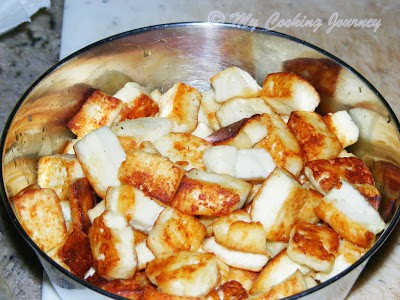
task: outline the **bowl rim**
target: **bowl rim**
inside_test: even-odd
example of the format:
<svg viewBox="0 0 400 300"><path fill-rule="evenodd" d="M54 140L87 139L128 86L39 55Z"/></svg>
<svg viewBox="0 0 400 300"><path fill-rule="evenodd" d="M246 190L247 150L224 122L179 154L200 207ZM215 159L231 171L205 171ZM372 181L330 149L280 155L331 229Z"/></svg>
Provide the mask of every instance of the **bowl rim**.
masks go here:
<svg viewBox="0 0 400 300"><path fill-rule="evenodd" d="M321 48L303 40L290 35L279 32L258 27L250 27L242 25L227 23L195 22L176 22L143 27L127 31L110 36L90 44L78 50L62 59L51 67L30 85L16 103L5 122L0 141L0 148L2 152L2 160L4 155L5 140L12 122L16 114L27 97L34 88L50 74L63 65L77 56L98 46L129 36L134 36L145 32L154 31L165 29L189 27L216 28L224 30L234 29L274 36L294 42L310 48L322 54L348 70L358 77L379 99L390 114L398 133L400 133L400 123L389 104L371 83L357 71L349 65L334 55ZM96 286L66 270L52 259L42 250L37 245L27 234L18 220L12 208L7 196L5 185L3 179L3 166L1 163L0 174L0 196L7 212L13 224L28 245L48 263L64 275L75 281L81 285L112 299L124 300L124 297L111 293ZM349 267L328 280L321 283L316 286L284 299L297 299L307 295L310 295L328 286L351 272L364 263L367 263L370 257L382 246L394 229L400 217L400 208L398 208L385 230L371 248L359 259Z"/></svg>

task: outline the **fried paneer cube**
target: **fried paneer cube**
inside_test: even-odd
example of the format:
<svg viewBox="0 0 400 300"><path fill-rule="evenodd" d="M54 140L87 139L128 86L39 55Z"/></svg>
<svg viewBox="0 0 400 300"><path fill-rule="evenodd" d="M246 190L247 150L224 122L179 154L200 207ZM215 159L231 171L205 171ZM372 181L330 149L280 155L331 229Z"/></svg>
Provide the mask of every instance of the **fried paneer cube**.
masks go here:
<svg viewBox="0 0 400 300"><path fill-rule="evenodd" d="M257 272L250 271L238 268L233 267L229 267L228 277L227 278L227 282L230 281L235 281L240 282L243 287L248 291L249 291L255 280L258 276Z"/></svg>
<svg viewBox="0 0 400 300"><path fill-rule="evenodd" d="M150 249L147 245L146 240L136 244L135 249L137 255L138 263L138 270L144 270L146 267L148 262L152 261L155 257L151 250ZM136 237L136 231L135 233L135 239Z"/></svg>
<svg viewBox="0 0 400 300"><path fill-rule="evenodd" d="M309 268L294 261L288 256L286 250L283 250L277 255L269 261L263 269L254 283L250 290L250 294L254 295L257 294L269 291L272 287L277 285L283 282L292 275L298 270L303 274L307 274L310 270Z"/></svg>
<svg viewBox="0 0 400 300"><path fill-rule="evenodd" d="M359 129L357 125L352 121L351 117L347 111L343 110L342 111L338 111L334 113L330 113L323 116L323 120L327 125L330 130L336 135L342 145L343 149L357 142L359 135Z"/></svg>
<svg viewBox="0 0 400 300"><path fill-rule="evenodd" d="M159 290L151 286L144 286L141 292L140 298L137 299L140 300L155 300L153 299L162 300L200 300L203 298L201 297L180 296L173 295L159 291Z"/></svg>
<svg viewBox="0 0 400 300"><path fill-rule="evenodd" d="M247 270L257 272L261 270L269 260L269 256L266 254L256 254L248 252L234 250L226 247L220 244L216 241L214 237L210 237L204 241L202 246L203 250L210 253L214 253L218 259L222 261L226 264L230 266Z"/></svg>
<svg viewBox="0 0 400 300"><path fill-rule="evenodd" d="M184 132L189 133L195 130L197 123L197 118L200 106L201 97L201 93L195 88L181 82L176 84L164 94L162 96L159 103L160 109L158 116L170 119L172 122L172 132Z"/></svg>
<svg viewBox="0 0 400 300"><path fill-rule="evenodd" d="M135 238L133 229L128 224L123 216L112 212L105 212L94 220L93 224L89 230L89 237L93 259L93 265L97 274L109 280L116 279L126 279L132 277L135 273L138 265L135 247Z"/></svg>
<svg viewBox="0 0 400 300"><path fill-rule="evenodd" d="M212 291L207 295L206 299L209 300L232 299L236 299L239 300L246 299L248 298L248 294L246 289L244 288L240 282L233 280L225 282L225 283L220 285L216 290Z"/></svg>
<svg viewBox="0 0 400 300"><path fill-rule="evenodd" d="M214 89L210 89L202 93L201 104L207 117L208 121L210 125L213 130L217 130L221 127L218 120L216 116L216 112L220 109L221 104L215 101L215 94Z"/></svg>
<svg viewBox="0 0 400 300"><path fill-rule="evenodd" d="M287 170L276 168L263 183L252 202L250 210L250 216L252 220L261 222L265 230L267 239L275 241L288 242L289 236L291 230L297 222L299 212L304 204L304 190L295 178Z"/></svg>
<svg viewBox="0 0 400 300"><path fill-rule="evenodd" d="M107 127L101 127L88 134L74 145L75 152L85 174L96 193L99 197L104 198L108 186L116 186L121 184L118 178L118 171L122 162L126 159L126 155L118 140L117 136Z"/></svg>
<svg viewBox="0 0 400 300"><path fill-rule="evenodd" d="M314 209L319 203L322 200L323 196L322 194L310 188L305 190L305 202L298 215L298 222L301 222L313 224L317 224L320 220L320 219L316 214Z"/></svg>
<svg viewBox="0 0 400 300"><path fill-rule="evenodd" d="M233 211L242 207L246 200L251 190L252 185L243 180L227 175L217 174L196 169L192 169L184 176L172 201L171 206L184 213L190 215L217 216L226 215Z"/></svg>
<svg viewBox="0 0 400 300"><path fill-rule="evenodd" d="M147 245L157 258L163 253L169 252L190 251L195 251L199 249L203 240L206 235L206 230L203 224L198 219L193 216L186 215L172 208L168 207L161 212L156 221L153 228L150 232L147 239Z"/></svg>
<svg viewBox="0 0 400 300"><path fill-rule="evenodd" d="M90 219L88 215L88 211L94 208L96 204L96 198L93 191L87 178L79 178L74 180L69 187L68 197L71 213L71 218L73 222L73 228L80 230L86 234L88 233L89 228L91 225Z"/></svg>
<svg viewBox="0 0 400 300"><path fill-rule="evenodd" d="M125 184L132 185L143 192L147 196L162 203L167 204L171 203L172 200L184 174L184 170L167 158L156 154L149 153L139 150L132 150L126 156L126 160L121 165L118 175L120 181Z"/></svg>
<svg viewBox="0 0 400 300"><path fill-rule="evenodd" d="M235 66L231 66L221 71L215 75L210 79L211 84L215 91L215 100L220 103L228 100L234 97L244 97L249 98L258 96L261 88L257 83L253 77L247 72Z"/></svg>
<svg viewBox="0 0 400 300"><path fill-rule="evenodd" d="M165 253L147 264L146 273L151 282L157 285L161 292L168 293L172 295L197 297L207 295L210 291L216 287L219 282L220 276L217 260L213 254L206 253L183 251L175 253Z"/></svg>
<svg viewBox="0 0 400 300"><path fill-rule="evenodd" d="M238 210L226 216L219 217L213 224L213 231L215 239L218 243L228 248L235 250L259 254L267 254L266 242L264 228L260 222L253 222L247 212L243 210Z"/></svg>
<svg viewBox="0 0 400 300"><path fill-rule="evenodd" d="M18 220L29 236L43 251L48 251L56 247L62 243L67 233L66 226L59 198L53 189L41 188L36 185L30 185L21 191L12 198Z"/></svg>
<svg viewBox="0 0 400 300"><path fill-rule="evenodd" d="M148 197L140 190L130 185L120 185L122 186L109 187L107 190L105 200L105 206L106 210L123 215L131 226L135 229L147 234L151 231L158 216L164 208L155 201Z"/></svg>
<svg viewBox="0 0 400 300"><path fill-rule="evenodd" d="M137 83L133 82L128 82L112 97L114 97L123 101L123 105L122 108L117 116L114 121L117 122L145 117L149 117L154 116L158 113L159 109L158 105L149 95L148 91Z"/></svg>
<svg viewBox="0 0 400 300"><path fill-rule="evenodd" d="M342 149L342 145L334 133L332 133L319 114L313 112L299 111L295 111L290 114L290 117L287 126L293 134L302 149L305 160L308 161L318 159L328 159L337 157Z"/></svg>
<svg viewBox="0 0 400 300"><path fill-rule="evenodd" d="M74 155L51 155L53 156L40 157L38 164L38 184L43 188L50 188L54 190L57 194L61 201L67 200L68 190L69 185L76 179L82 177L86 177L79 162Z"/></svg>
<svg viewBox="0 0 400 300"><path fill-rule="evenodd" d="M99 217L106 209L105 208L105 200L103 200L101 201L95 205L92 209L88 210L87 214L90 220L91 224L93 224L95 218Z"/></svg>
<svg viewBox="0 0 400 300"><path fill-rule="evenodd" d="M339 236L332 228L305 223L299 223L291 230L290 238L287 249L287 253L291 259L299 263L307 266L314 270L318 271L329 272L332 268L339 245Z"/></svg>
<svg viewBox="0 0 400 300"><path fill-rule="evenodd" d="M288 115L293 111L301 110L302 111L314 111L320 102L320 98L318 93L312 85L306 80L297 74L286 72L280 72L278 73L271 73L267 75L263 83L263 87L260 96L272 107L274 111L280 114Z"/></svg>
<svg viewBox="0 0 400 300"><path fill-rule="evenodd" d="M214 146L207 149L203 154L203 161L205 166L207 170L215 173L222 174L230 175L236 177L235 169L235 165L237 160L237 156L238 150L235 146L225 145L221 145L219 146Z"/></svg>
<svg viewBox="0 0 400 300"><path fill-rule="evenodd" d="M94 90L92 94L88 98L83 105L77 114L69 121L68 126L71 130L71 131L77 135L78 139L80 139L93 130L100 128L104 126L110 126L119 113L124 103L121 100L111 96L99 90Z"/></svg>
<svg viewBox="0 0 400 300"><path fill-rule="evenodd" d="M308 179L316 190L325 195L333 188L339 184L342 179L353 185L356 184L365 184L374 185L374 179L367 165L360 159L356 157L342 157L344 158L325 159L321 159L310 161L305 164L304 172Z"/></svg>
<svg viewBox="0 0 400 300"><path fill-rule="evenodd" d="M323 220L329 224L334 230L346 239L360 247L369 247L374 240L375 236L385 228L385 224L378 213L367 201L361 193L345 181L341 181L338 187L333 188L321 201L315 209L316 214Z"/></svg>
<svg viewBox="0 0 400 300"><path fill-rule="evenodd" d="M168 158L173 162L178 164L184 168L185 170L189 170L193 168L201 169L205 169L202 157L204 152L213 145L210 143L203 139L193 135L189 133L171 133L161 137L154 142L154 145L161 155Z"/></svg>
<svg viewBox="0 0 400 300"><path fill-rule="evenodd" d="M284 168L296 176L298 176L303 167L303 154L298 142L294 136L280 116L274 113L269 114L263 114L260 116L260 120L266 128L268 133L260 142L255 145L255 148L262 148L268 151L274 160L277 166Z"/></svg>
<svg viewBox="0 0 400 300"><path fill-rule="evenodd" d="M245 118L249 118L257 114L270 113L274 112L272 110L262 98L241 98L233 98L226 102L222 104L218 111L216 113L219 122L222 127L225 127L229 125Z"/></svg>

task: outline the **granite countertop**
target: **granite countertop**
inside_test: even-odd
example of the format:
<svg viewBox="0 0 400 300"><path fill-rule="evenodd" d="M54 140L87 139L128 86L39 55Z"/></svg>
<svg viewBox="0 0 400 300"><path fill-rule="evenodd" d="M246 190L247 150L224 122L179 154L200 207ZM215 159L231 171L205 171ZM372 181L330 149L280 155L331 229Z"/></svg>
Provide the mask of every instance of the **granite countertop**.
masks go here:
<svg viewBox="0 0 400 300"><path fill-rule="evenodd" d="M342 59L357 70L372 83L389 103L399 118L400 116L400 105L398 88L400 84L400 54L397 48L400 37L399 24L400 4L396 1L348 1L338 4L334 1L328 1L323 4L313 0L299 1L272 1L268 3L260 1L203 1L199 4L195 1L184 1L174 0L179 4L176 15L164 15L166 4L159 5L151 24L188 20L207 20L210 12L217 10L223 13L227 22L232 22L231 13L238 12L252 14L251 19L258 19L260 28L277 11L282 19L294 18L298 13L310 19L321 18L322 26L314 32L311 28L278 27L274 29L289 34L321 47ZM2 130L6 119L16 102L28 86L41 74L58 61L64 0L54 0L49 11L42 10L34 16L31 23L22 25L0 37L0 129ZM28 247L13 227L1 203L0 206L0 299L8 299L2 298L1 276L14 294L14 299L41 299L42 269L32 250ZM372 257L349 295L348 299L400 299L400 228L398 226L383 247ZM336 11L338 18L374 18L381 19L381 26L376 30L369 28L334 28L328 33L328 23ZM181 16L185 9L189 10L186 15L186 19Z"/></svg>

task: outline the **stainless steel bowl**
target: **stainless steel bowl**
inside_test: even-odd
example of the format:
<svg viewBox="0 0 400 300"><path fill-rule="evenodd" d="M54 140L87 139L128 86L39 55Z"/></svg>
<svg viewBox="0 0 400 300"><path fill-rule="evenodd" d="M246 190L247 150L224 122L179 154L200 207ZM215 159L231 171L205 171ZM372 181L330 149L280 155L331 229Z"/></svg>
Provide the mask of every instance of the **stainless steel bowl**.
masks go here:
<svg viewBox="0 0 400 300"><path fill-rule="evenodd" d="M399 132L399 123L389 106L376 89L353 69L329 53L305 42L286 35L257 28L253 32L250 28L227 24L193 23L182 23L152 26L135 30L116 35L93 44L64 59L41 76L23 95L12 112L7 122L1 139L2 159L2 167L1 196L9 215L19 232L36 253L49 277L60 296L64 299L79 297L86 299L123 299L100 289L73 275L58 265L35 244L22 228L15 215L12 204L9 200L14 190L18 188L7 173L8 165L24 174L25 170L34 168L38 157L57 153L72 136L65 123L78 111L90 88L98 88L112 94L128 81L135 81L151 89L157 88L165 91L177 82L182 81L202 90L209 89L209 78L223 68L234 65L249 71L260 84L267 73L279 71L285 61L297 58L326 58L349 74L349 78L358 84L368 89L368 97L361 102L347 103L340 103L340 99L323 99L323 101L336 101L335 107L349 108L357 105L367 106L387 117L394 129ZM394 228L400 216L400 210L397 209L385 230L371 249L359 260L346 270L322 284L290 298L321 299L333 299L344 298L350 290L368 260L382 245ZM371 145L360 143L352 149L364 158L371 154L374 159L379 159ZM399 164L400 159L395 152L385 151L383 158ZM26 175L26 183L35 182L35 177ZM381 189L385 189L385 182L377 182Z"/></svg>

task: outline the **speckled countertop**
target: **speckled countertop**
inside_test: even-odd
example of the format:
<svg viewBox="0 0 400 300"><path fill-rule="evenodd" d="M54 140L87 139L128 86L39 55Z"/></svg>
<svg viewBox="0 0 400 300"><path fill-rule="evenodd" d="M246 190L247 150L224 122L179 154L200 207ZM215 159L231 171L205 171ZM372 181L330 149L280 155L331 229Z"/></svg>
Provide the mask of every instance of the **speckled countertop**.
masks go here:
<svg viewBox="0 0 400 300"><path fill-rule="evenodd" d="M267 3L261 0L223 1L216 3L212 1L182 1L176 0L176 8L166 10L167 3L155 6L151 4L154 17L143 25L189 20L207 20L210 12L217 10L223 13L227 22L232 22L230 15L235 12L249 13L263 25L274 12L279 12L282 18L294 18L298 13L309 18L321 18L323 25L315 33L311 28L282 27L274 29L308 41L334 54L352 66L368 79L388 101L398 116L400 116L399 88L400 84L400 53L397 48L400 40L399 22L400 6L399 1L340 1L326 1L323 5L318 1L271 1ZM24 24L0 37L0 129L2 130L6 119L17 100L31 83L58 60L59 54L64 0L53 0L49 11L41 11L34 16L30 24ZM27 246L12 225L0 203L0 283L2 277L10 288L16 299L41 299L42 268L31 249ZM349 295L349 299L400 299L400 229L398 225L394 232L379 252L372 258ZM339 18L381 18L381 26L374 32L372 28L334 28L331 32L327 33L329 19L337 11ZM142 8L146 10L146 1L138 0L143 2ZM100 5L108 0L96 1ZM177 13L171 14L175 9ZM0 288L0 300L2 296Z"/></svg>

